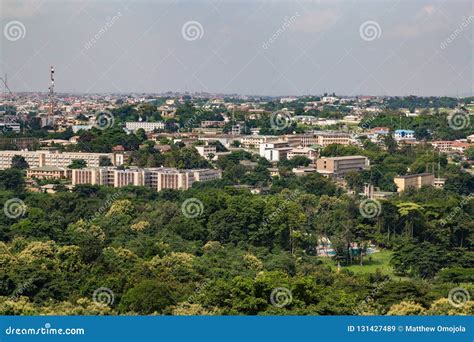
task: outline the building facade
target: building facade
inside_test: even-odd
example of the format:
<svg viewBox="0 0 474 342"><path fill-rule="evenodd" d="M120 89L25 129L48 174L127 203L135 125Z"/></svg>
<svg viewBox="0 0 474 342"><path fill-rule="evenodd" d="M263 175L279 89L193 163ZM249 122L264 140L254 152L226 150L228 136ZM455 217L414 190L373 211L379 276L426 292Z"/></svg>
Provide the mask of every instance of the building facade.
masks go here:
<svg viewBox="0 0 474 342"><path fill-rule="evenodd" d="M146 132L152 132L157 129L164 129L166 125L162 122L150 122L138 121L136 122L126 122L125 124L125 128L130 131L135 131L139 129L143 129Z"/></svg>
<svg viewBox="0 0 474 342"><path fill-rule="evenodd" d="M369 159L364 156L345 156L341 157L322 158L317 160L316 163L317 172L329 176L342 176L350 172L355 171L355 172L363 170L369 168Z"/></svg>
<svg viewBox="0 0 474 342"><path fill-rule="evenodd" d="M421 174L407 175L394 177L394 181L397 187L397 192L401 192L405 191L410 188L420 189L423 185L434 185L435 181L434 175L430 173L423 173Z"/></svg>
<svg viewBox="0 0 474 342"><path fill-rule="evenodd" d="M30 168L36 168L48 166L51 167L66 168L71 164L73 160L84 160L88 167L99 167L101 158L109 158L114 165L121 165L123 162L123 154L105 153L94 153L72 152L66 152L62 153L54 151L9 151L0 151L0 169L6 169L11 167L12 158L16 155L22 156L26 161Z"/></svg>
<svg viewBox="0 0 474 342"><path fill-rule="evenodd" d="M72 184L75 185L85 184L113 186L118 188L128 186L143 186L148 187L156 191L160 191L164 189L188 190L196 180L202 182L216 180L222 177L221 171L213 169L181 170L173 168L134 168L121 170L114 167L102 167L96 168L78 169L72 170Z"/></svg>

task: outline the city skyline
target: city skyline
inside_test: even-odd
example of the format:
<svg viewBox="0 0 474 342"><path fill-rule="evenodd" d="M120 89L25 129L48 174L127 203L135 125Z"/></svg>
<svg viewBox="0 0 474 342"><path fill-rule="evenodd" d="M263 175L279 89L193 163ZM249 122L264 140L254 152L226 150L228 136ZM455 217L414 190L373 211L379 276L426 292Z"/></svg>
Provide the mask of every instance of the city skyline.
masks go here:
<svg viewBox="0 0 474 342"><path fill-rule="evenodd" d="M49 84L49 66L54 65L56 72L55 92L60 93L148 93L153 94L170 92L185 93L237 94L253 96L290 96L313 95L333 92L350 96L363 95L405 96L410 94L424 96L470 96L473 92L473 76L472 53L473 25L472 6L469 1L441 2L437 1L387 2L320 1L244 2L186 2L158 1L85 3L23 0L2 2L1 75L8 73L9 85L14 92L47 92Z"/></svg>

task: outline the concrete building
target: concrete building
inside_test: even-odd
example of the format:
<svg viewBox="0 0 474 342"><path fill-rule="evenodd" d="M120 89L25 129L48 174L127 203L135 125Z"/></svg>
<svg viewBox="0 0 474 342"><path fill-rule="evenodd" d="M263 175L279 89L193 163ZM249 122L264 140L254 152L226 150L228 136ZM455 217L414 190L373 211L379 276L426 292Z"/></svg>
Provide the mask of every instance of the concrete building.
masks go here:
<svg viewBox="0 0 474 342"><path fill-rule="evenodd" d="M419 189L425 185L434 185L435 179L434 175L430 173L423 173L421 174L417 174L400 176L394 177L394 181L397 187L397 191L400 192L406 191L408 188L412 188Z"/></svg>
<svg viewBox="0 0 474 342"><path fill-rule="evenodd" d="M273 141L275 142L262 143L259 147L259 155L264 158L270 161L274 161L278 162L279 161L288 158L288 154L292 149L288 144L288 142L284 141Z"/></svg>
<svg viewBox="0 0 474 342"><path fill-rule="evenodd" d="M71 177L71 170L66 168L62 168L46 166L41 167L27 169L27 178L48 179L65 179Z"/></svg>
<svg viewBox="0 0 474 342"><path fill-rule="evenodd" d="M241 138L241 146L244 148L254 149L259 148L260 145L269 141L279 139L275 136L271 136L255 135L248 135L250 136L245 136Z"/></svg>
<svg viewBox="0 0 474 342"><path fill-rule="evenodd" d="M314 149L309 147L302 147L298 148L294 148L290 150L287 156L288 160L298 156L302 156L307 158L311 160L315 160L318 156L318 152Z"/></svg>
<svg viewBox="0 0 474 342"><path fill-rule="evenodd" d="M211 153L214 157L217 153L215 145L207 145L207 144L205 145L195 146L196 149L201 156L208 160L210 159L209 156Z"/></svg>
<svg viewBox="0 0 474 342"><path fill-rule="evenodd" d="M317 172L329 176L341 176L349 172L354 171L360 171L369 168L369 159L364 156L344 156L340 157L322 158L317 160L316 163Z"/></svg>
<svg viewBox="0 0 474 342"><path fill-rule="evenodd" d="M11 167L12 158L16 155L24 157L30 168L35 168L47 166L51 167L66 168L71 164L73 160L77 160L81 159L85 161L88 167L99 167L99 164L102 157L109 158L114 165L119 165L123 164L124 158L124 154L104 153L94 153L72 152L66 152L62 153L54 151L13 151L0 151L0 169L6 169Z"/></svg>
<svg viewBox="0 0 474 342"><path fill-rule="evenodd" d="M414 131L412 130L396 130L394 134L394 139L397 141L416 141L416 139L414 135Z"/></svg>
<svg viewBox="0 0 474 342"><path fill-rule="evenodd" d="M315 140L315 144L319 145L324 147L333 144L349 145L351 141L351 137L350 134L337 132L315 132L314 134Z"/></svg>
<svg viewBox="0 0 474 342"><path fill-rule="evenodd" d="M114 167L103 167L99 168L77 169L72 170L72 184L75 185L83 184L104 185L116 187L135 186L144 186L159 191L166 189L186 190L190 188L195 181L200 181L200 182L216 180L222 177L221 171L212 169L180 170L173 168L133 168L120 170Z"/></svg>
<svg viewBox="0 0 474 342"><path fill-rule="evenodd" d="M299 167L297 168L293 168L292 171L296 176L304 176L313 173L317 172L317 169L313 167Z"/></svg>
<svg viewBox="0 0 474 342"><path fill-rule="evenodd" d="M125 123L125 127L127 130L135 132L139 129L144 129L145 132L152 132L157 129L164 129L166 125L162 122L152 122L138 121L136 122L127 122Z"/></svg>

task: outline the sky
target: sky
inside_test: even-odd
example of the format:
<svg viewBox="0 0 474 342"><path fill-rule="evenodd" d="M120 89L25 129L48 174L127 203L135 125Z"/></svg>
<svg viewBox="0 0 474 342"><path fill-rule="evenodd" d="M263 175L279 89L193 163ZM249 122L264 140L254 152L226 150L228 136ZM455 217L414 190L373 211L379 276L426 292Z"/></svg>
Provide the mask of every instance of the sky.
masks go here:
<svg viewBox="0 0 474 342"><path fill-rule="evenodd" d="M0 21L2 32L0 43L0 75L8 74L8 84L12 91L48 91L50 64L55 67L55 91L60 92L97 93L118 93L204 92L230 94L283 96L314 95L334 92L339 95L369 95L472 96L474 85L473 49L474 35L474 2L469 0L424 1L413 0L341 1L334 0L250 1L192 1L36 0L0 0Z"/></svg>

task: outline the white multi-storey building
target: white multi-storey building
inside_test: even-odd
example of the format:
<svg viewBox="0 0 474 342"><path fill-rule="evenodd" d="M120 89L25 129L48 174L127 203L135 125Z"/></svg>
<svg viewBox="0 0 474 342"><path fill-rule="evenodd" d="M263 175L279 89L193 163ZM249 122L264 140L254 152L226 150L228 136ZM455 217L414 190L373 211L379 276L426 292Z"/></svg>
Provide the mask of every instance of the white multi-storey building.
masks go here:
<svg viewBox="0 0 474 342"><path fill-rule="evenodd" d="M185 190L190 188L195 181L200 181L200 182L216 180L222 177L221 171L212 169L180 170L173 168L135 168L119 170L114 167L103 167L97 168L78 169L72 170L72 185L84 184L103 185L113 186L118 188L131 185L134 186L145 186L153 189L159 191L166 189Z"/></svg>
<svg viewBox="0 0 474 342"><path fill-rule="evenodd" d="M51 167L64 168L68 167L72 162L74 160L85 160L87 167L99 167L99 164L102 157L107 158L115 165L119 165L123 164L123 154L105 153L95 153L73 152L66 152L62 153L54 151L14 151L10 150L8 151L0 151L0 169L6 169L11 167L12 158L16 155L23 156L30 168L35 168L47 166Z"/></svg>
<svg viewBox="0 0 474 342"><path fill-rule="evenodd" d="M217 152L216 150L216 146L214 145L201 145L199 146L195 146L195 147L199 154L200 155L206 159L210 160L209 155L211 155L215 156Z"/></svg>
<svg viewBox="0 0 474 342"><path fill-rule="evenodd" d="M166 125L162 122L152 122L138 121L136 122L126 122L125 124L125 128L130 131L136 131L139 129L144 129L145 132L152 132L157 129L164 129Z"/></svg>

